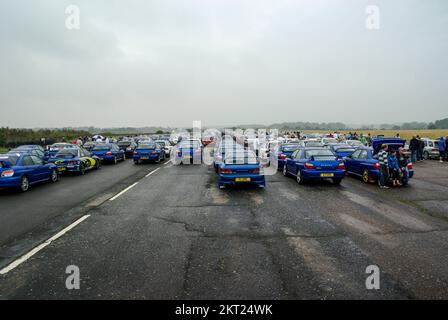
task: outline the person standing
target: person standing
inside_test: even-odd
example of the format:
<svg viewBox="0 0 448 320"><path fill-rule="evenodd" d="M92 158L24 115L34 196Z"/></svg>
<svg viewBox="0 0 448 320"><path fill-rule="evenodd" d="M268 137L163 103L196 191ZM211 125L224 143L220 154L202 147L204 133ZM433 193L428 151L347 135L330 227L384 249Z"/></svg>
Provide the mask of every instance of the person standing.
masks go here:
<svg viewBox="0 0 448 320"><path fill-rule="evenodd" d="M417 154L419 146L419 142L416 137L417 136L413 136L411 140L410 139L409 149L411 152L411 161L414 163L418 162L417 161Z"/></svg>
<svg viewBox="0 0 448 320"><path fill-rule="evenodd" d="M386 144L381 145L381 150L378 154L378 161L381 169L380 170L380 177L379 182L381 190L382 189L386 189L390 188L387 185L389 178L388 154L388 151L387 153L388 147Z"/></svg>
<svg viewBox="0 0 448 320"><path fill-rule="evenodd" d="M439 147L440 162L442 163L446 158L446 139L442 136L443 137L440 137L439 142L438 149Z"/></svg>
<svg viewBox="0 0 448 320"><path fill-rule="evenodd" d="M391 152L388 157L388 161L389 171L392 179L393 185L394 187L399 186L401 186L400 179L400 171L401 171L396 154L395 152Z"/></svg>
<svg viewBox="0 0 448 320"><path fill-rule="evenodd" d="M424 141L422 140L420 136L417 136L418 142L418 150L417 155L418 161L423 161L423 153L425 145Z"/></svg>

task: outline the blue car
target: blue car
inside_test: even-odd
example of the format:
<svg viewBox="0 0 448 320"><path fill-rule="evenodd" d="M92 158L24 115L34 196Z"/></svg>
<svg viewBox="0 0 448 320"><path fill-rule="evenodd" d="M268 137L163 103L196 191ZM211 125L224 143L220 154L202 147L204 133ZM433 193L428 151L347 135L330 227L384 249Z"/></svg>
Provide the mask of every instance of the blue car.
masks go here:
<svg viewBox="0 0 448 320"><path fill-rule="evenodd" d="M332 151L326 148L307 147L297 150L291 155L291 158L287 158L283 170L283 175L286 176L293 175L299 184L303 184L308 180L316 180L331 179L335 185L339 185L344 177L345 175L345 168L343 160L339 159Z"/></svg>
<svg viewBox="0 0 448 320"><path fill-rule="evenodd" d="M118 161L122 161L126 160L126 158L125 151L120 149L118 145L113 143L99 143L93 147L91 151L92 154L96 156L100 159L100 161L106 162L110 162L114 164L118 164Z"/></svg>
<svg viewBox="0 0 448 320"><path fill-rule="evenodd" d="M84 175L86 171L94 169L98 170L101 166L101 160L96 156L92 154L84 148L66 148L59 151L54 157L49 160L50 163L54 163L57 167L59 173L70 172L75 172L81 175Z"/></svg>
<svg viewBox="0 0 448 320"><path fill-rule="evenodd" d="M134 149L133 159L135 164L139 164L143 162L154 162L158 163L165 159L166 157L164 149L158 144L154 142L142 142Z"/></svg>
<svg viewBox="0 0 448 320"><path fill-rule="evenodd" d="M226 153L224 160L219 164L218 173L218 185L220 189L222 189L230 185L250 184L254 184L261 188L266 187L265 177L262 166L259 161L254 152L243 150L237 150L239 151Z"/></svg>
<svg viewBox="0 0 448 320"><path fill-rule="evenodd" d="M47 163L40 158L26 153L8 153L0 155L0 187L8 187L17 188L23 192L27 192L30 186L44 181L57 182L59 178L56 166L53 164Z"/></svg>
<svg viewBox="0 0 448 320"><path fill-rule="evenodd" d="M183 140L177 144L175 148L176 150L176 155L175 162L176 164L187 163L200 164L202 161L202 144L197 140Z"/></svg>
<svg viewBox="0 0 448 320"><path fill-rule="evenodd" d="M216 173L217 171L218 173L219 166L223 161L225 158L226 153L234 152L239 151L245 151L244 147L232 139L223 139L219 144L217 148L215 148L213 156L214 156L213 161L213 165Z"/></svg>
<svg viewBox="0 0 448 320"><path fill-rule="evenodd" d="M355 148L345 143L339 143L335 144L329 144L328 147L331 150L339 157L342 158L350 156L355 150Z"/></svg>
<svg viewBox="0 0 448 320"><path fill-rule="evenodd" d="M283 169L285 163L287 158L290 158L294 151L298 150L302 146L298 143L282 143L278 148L277 154L278 160L278 169L281 170Z"/></svg>
<svg viewBox="0 0 448 320"><path fill-rule="evenodd" d="M347 173L361 177L365 183L378 182L381 169L377 159L377 155L380 150L382 144L387 144L389 148L389 151L397 151L400 147L404 147L405 143L405 140L398 138L376 138L372 140L372 147L361 147L355 150L353 154L343 159L346 167ZM408 185L409 179L413 177L414 172L412 163L409 160L404 172L401 172L403 185Z"/></svg>

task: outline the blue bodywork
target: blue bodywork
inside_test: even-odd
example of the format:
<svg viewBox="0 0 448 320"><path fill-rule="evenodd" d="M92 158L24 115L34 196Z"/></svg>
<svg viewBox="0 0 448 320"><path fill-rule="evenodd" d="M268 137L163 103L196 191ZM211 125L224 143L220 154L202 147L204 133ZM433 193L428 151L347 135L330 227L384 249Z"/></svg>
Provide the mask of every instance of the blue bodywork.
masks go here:
<svg viewBox="0 0 448 320"><path fill-rule="evenodd" d="M331 150L322 148L316 148L308 147L310 148L305 148L295 151L291 157L286 159L285 167L283 171L285 175L291 175L296 177L299 183L303 183L308 180L313 180L332 179L338 185L345 176L345 169L343 161L336 156Z"/></svg>
<svg viewBox="0 0 448 320"><path fill-rule="evenodd" d="M382 144L387 144L389 147L389 151L395 151L404 146L405 144L405 140L398 138L376 138L372 140L372 147L363 147L357 148L353 154L344 158L347 173L362 177L364 182L373 182L378 181L380 174L380 167L376 155L379 151ZM408 178L413 178L414 172L412 164L408 161L408 164L406 168L406 174Z"/></svg>
<svg viewBox="0 0 448 320"><path fill-rule="evenodd" d="M226 156L225 160L218 165L218 186L221 188L231 185L250 184L254 184L262 188L266 187L265 175L264 177L263 168L255 154L249 152L249 156L240 157L241 153L240 151ZM246 150L246 156L248 153Z"/></svg>
<svg viewBox="0 0 448 320"><path fill-rule="evenodd" d="M302 146L298 143L284 143L279 146L277 154L278 160L278 169L282 170L285 163L286 163L286 159L291 157L294 151L295 151L301 147Z"/></svg>
<svg viewBox="0 0 448 320"><path fill-rule="evenodd" d="M176 160L175 158L176 163L193 163L197 164L201 163L202 157L202 149L201 144L200 144L196 141L183 141L179 143L178 143L175 148L176 152Z"/></svg>
<svg viewBox="0 0 448 320"><path fill-rule="evenodd" d="M0 187L20 187L22 182L22 178L26 177L30 186L37 183L51 180L53 172L57 172L56 166L41 160L40 164L32 162L30 154L24 153L9 153L0 155Z"/></svg>
<svg viewBox="0 0 448 320"><path fill-rule="evenodd" d="M145 144L142 144L138 145L134 151L133 157L134 161L134 163L138 164L138 163L146 161L149 162L158 162L165 159L165 152L163 148L161 148L159 144L153 143L149 143Z"/></svg>
<svg viewBox="0 0 448 320"><path fill-rule="evenodd" d="M96 156L102 161L111 162L115 162L119 160L124 160L126 159L125 155L125 151L121 150L118 146L117 144L111 143L100 143L94 147L90 152Z"/></svg>
<svg viewBox="0 0 448 320"><path fill-rule="evenodd" d="M351 146L347 144L329 144L328 146L338 157L343 158L349 156L354 152L356 148Z"/></svg>

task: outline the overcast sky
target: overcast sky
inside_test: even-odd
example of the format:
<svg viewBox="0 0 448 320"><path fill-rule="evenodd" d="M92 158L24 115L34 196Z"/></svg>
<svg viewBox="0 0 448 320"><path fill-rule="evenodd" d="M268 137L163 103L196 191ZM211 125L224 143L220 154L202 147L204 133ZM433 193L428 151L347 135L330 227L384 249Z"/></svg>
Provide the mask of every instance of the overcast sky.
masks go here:
<svg viewBox="0 0 448 320"><path fill-rule="evenodd" d="M23 127L97 126L102 127L139 126L191 126L192 120L202 120L204 125L265 124L288 121L339 121L353 124L435 120L448 116L448 1L443 0L131 0L0 0L0 126ZM81 9L79 30L67 30L65 9L72 3ZM367 30L367 5L376 5L380 10L380 30Z"/></svg>

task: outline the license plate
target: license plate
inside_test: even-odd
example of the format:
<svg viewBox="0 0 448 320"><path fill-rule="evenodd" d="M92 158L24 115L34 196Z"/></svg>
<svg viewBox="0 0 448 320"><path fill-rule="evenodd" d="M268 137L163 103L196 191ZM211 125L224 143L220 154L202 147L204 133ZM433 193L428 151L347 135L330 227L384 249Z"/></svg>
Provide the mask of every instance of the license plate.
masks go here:
<svg viewBox="0 0 448 320"><path fill-rule="evenodd" d="M321 177L334 177L334 173L321 173Z"/></svg>
<svg viewBox="0 0 448 320"><path fill-rule="evenodd" d="M59 166L58 171L64 171L67 169L64 167L60 167Z"/></svg>
<svg viewBox="0 0 448 320"><path fill-rule="evenodd" d="M149 158L149 156L142 156L141 159L144 160L148 160Z"/></svg>
<svg viewBox="0 0 448 320"><path fill-rule="evenodd" d="M193 156L184 156L184 158L189 159L193 158L191 157Z"/></svg>
<svg viewBox="0 0 448 320"><path fill-rule="evenodd" d="M235 181L238 182L250 182L251 180L251 178L235 178Z"/></svg>

